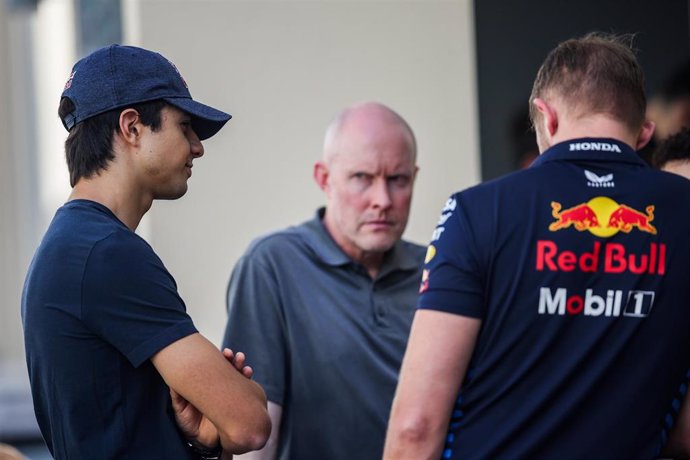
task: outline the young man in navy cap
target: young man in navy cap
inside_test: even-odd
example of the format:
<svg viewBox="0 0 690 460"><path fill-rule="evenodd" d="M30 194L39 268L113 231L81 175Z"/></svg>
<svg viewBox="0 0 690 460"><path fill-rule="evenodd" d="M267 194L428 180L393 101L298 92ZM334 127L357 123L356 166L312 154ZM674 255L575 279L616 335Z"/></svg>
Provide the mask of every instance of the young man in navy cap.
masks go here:
<svg viewBox="0 0 690 460"><path fill-rule="evenodd" d="M177 291L175 281L151 247L134 232L155 199L176 199L185 194L194 161L205 153L201 141L215 135L231 116L193 100L177 68L160 54L139 48L115 45L98 50L76 63L63 93L58 113L69 133L65 146L72 190L69 200L57 212L34 257L26 279L22 301L26 353L37 419L50 451L56 459L81 459L140 458L155 459L218 458L263 447L271 428L263 389L246 377L251 375L242 355L221 354L214 345L198 333Z"/></svg>
<svg viewBox="0 0 690 460"><path fill-rule="evenodd" d="M655 125L645 120L645 97L642 71L631 49L620 37L592 34L561 43L549 54L538 73L530 100L531 114L541 154L530 168L455 194L447 202L427 252L422 287L388 427L384 458L531 458L656 458L664 448L688 452L688 410L681 408L686 393L690 363L690 199L690 181L652 169L635 152L649 141Z"/></svg>

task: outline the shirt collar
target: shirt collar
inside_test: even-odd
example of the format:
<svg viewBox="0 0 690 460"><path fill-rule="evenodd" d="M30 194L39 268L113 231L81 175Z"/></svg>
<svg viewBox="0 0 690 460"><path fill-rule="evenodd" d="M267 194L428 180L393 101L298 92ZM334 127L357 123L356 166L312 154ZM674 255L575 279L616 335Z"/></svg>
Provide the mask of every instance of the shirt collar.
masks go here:
<svg viewBox="0 0 690 460"><path fill-rule="evenodd" d="M326 229L323 223L323 219L326 209L323 207L317 210L314 218L306 223L306 227L310 230L304 234L306 242L324 263L333 266L339 266L356 263L350 257L345 254L335 242ZM379 277L393 270L408 270L417 269L420 264L419 257L415 257L414 251L408 250L409 243L399 239L395 244L385 255L383 263L380 271Z"/></svg>
<svg viewBox="0 0 690 460"><path fill-rule="evenodd" d="M305 241L319 257L325 263L332 266L338 266L347 264L352 262L350 258L342 251L332 238L326 229L322 221L325 211L325 206L317 210L314 218L306 223L306 227L309 231L304 233Z"/></svg>
<svg viewBox="0 0 690 460"><path fill-rule="evenodd" d="M647 166L646 162L642 159L636 151L628 145L618 140L610 138L582 138L568 140L554 145L542 153L532 164L533 167L551 161L584 160L608 162L620 162L637 164L643 166Z"/></svg>

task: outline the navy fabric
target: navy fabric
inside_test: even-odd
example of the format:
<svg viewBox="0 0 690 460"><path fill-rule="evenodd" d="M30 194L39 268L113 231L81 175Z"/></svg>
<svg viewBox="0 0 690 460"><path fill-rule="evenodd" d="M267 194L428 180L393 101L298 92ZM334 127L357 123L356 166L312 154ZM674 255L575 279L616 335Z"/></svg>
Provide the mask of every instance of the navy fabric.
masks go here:
<svg viewBox="0 0 690 460"><path fill-rule="evenodd" d="M231 115L193 100L185 81L174 64L158 53L132 46L123 46L114 44L95 51L82 59L75 64L61 96L71 99L76 109L61 120L68 132L79 122L107 111L139 103L161 99L192 115L192 125L200 140L207 139L217 133L231 117Z"/></svg>
<svg viewBox="0 0 690 460"><path fill-rule="evenodd" d="M529 169L454 194L446 204L428 250L418 306L482 319L482 325L469 370L453 412L443 458L463 459L468 458L653 458L662 447L685 394L690 356L690 181L678 176L650 169L629 146L611 139L579 139L557 144L542 154Z"/></svg>
<svg viewBox="0 0 690 460"><path fill-rule="evenodd" d="M183 459L189 456L185 442L178 432L170 405L169 390L149 359L162 348L196 331L176 288L174 280L149 245L117 219L113 213L102 205L87 200L73 200L58 210L34 257L27 276L22 297L22 312L27 360L37 420L48 447L56 459Z"/></svg>
<svg viewBox="0 0 690 460"><path fill-rule="evenodd" d="M282 406L278 453L279 459L322 460L380 460L382 453L388 416L415 306L424 254L422 246L400 240L387 254L378 277L372 280L365 268L349 259L333 241L323 226L323 209L315 218L303 224L258 239L252 243L233 271L228 290L229 319L223 345L245 352L254 370L254 379L264 387L269 400Z"/></svg>

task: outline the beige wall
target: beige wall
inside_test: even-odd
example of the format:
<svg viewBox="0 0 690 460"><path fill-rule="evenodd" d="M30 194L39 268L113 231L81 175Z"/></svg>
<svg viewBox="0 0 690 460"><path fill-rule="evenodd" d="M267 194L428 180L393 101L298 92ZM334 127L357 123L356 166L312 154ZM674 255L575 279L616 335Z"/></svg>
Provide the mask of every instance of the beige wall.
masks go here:
<svg viewBox="0 0 690 460"><path fill-rule="evenodd" d="M369 1L223 0L208 1L160 0L127 0L126 36L131 43L157 50L176 63L187 81L194 97L230 112L235 116L218 136L206 142L206 156L196 163L188 194L179 201L154 203L143 232L176 278L181 293L200 331L219 345L225 322L224 290L232 267L253 237L308 219L324 199L310 177L314 160L320 155L323 132L331 118L344 106L363 100L378 100L391 106L409 121L418 138L420 169L406 238L426 244L445 200L451 192L478 182L479 174L472 12L470 0Z"/></svg>
<svg viewBox="0 0 690 460"><path fill-rule="evenodd" d="M0 362L7 360L12 356L19 353L17 345L20 341L14 336L20 327L18 317L16 304L13 312L9 304L16 295L17 277L13 274L17 265L17 258L12 236L14 236L13 227L14 206L15 202L12 175L7 172L12 169L12 159L9 139L8 121L9 115L8 111L0 109L0 162L3 166L0 170L0 222L0 318L0 337L7 337L0 347ZM0 1L0 107L7 106L9 98L9 66L3 64L8 61L8 20L5 9L5 3Z"/></svg>
<svg viewBox="0 0 690 460"><path fill-rule="evenodd" d="M338 1L256 0L124 0L126 41L160 51L178 65L196 98L230 111L235 117L219 135L206 143L206 156L196 163L188 195L176 202L156 202L139 231L151 242L177 280L181 293L201 331L219 345L225 321L224 291L233 265L253 237L308 219L324 200L311 178L312 163L320 155L323 132L331 118L346 105L371 98L389 104L409 121L418 136L420 172L406 238L426 244L442 206L449 193L477 182L479 175L471 1L467 0L444 1L428 0L411 1L363 0ZM0 366L23 361L19 305L21 287L30 258L56 208L66 199L69 189L63 151L65 133L55 114L57 100L74 58L74 27L70 0L41 0L38 10L9 12L0 0L0 162L0 357Z"/></svg>
<svg viewBox="0 0 690 460"><path fill-rule="evenodd" d="M3 367L23 367L23 339L20 320L20 299L23 280L33 253L57 207L67 199L69 188L62 144L66 134L56 114L56 109L59 96L74 58L73 48L74 32L71 0L41 0L36 8L7 9L7 2L0 2L0 165L0 274L0 374Z"/></svg>

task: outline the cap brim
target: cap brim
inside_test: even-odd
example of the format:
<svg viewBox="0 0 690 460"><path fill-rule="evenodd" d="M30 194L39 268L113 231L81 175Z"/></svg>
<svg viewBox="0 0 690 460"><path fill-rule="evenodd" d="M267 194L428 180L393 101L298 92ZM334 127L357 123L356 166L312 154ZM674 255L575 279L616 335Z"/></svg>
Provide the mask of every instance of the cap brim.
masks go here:
<svg viewBox="0 0 690 460"><path fill-rule="evenodd" d="M188 98L164 98L165 101L178 108L188 113L192 116L192 125L196 133L200 140L208 139L214 135L231 119L231 115L211 107Z"/></svg>

